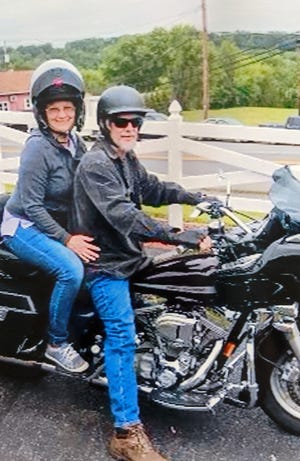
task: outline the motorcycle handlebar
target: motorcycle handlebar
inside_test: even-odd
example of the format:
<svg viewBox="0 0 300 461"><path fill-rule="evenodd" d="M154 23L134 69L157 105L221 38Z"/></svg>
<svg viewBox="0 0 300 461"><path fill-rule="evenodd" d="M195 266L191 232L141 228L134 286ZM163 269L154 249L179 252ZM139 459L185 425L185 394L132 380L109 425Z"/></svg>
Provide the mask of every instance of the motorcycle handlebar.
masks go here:
<svg viewBox="0 0 300 461"><path fill-rule="evenodd" d="M253 235L253 231L233 212L229 209L229 208L221 206L223 207L220 207L221 211L234 222L242 229L244 230L247 235L251 236Z"/></svg>
<svg viewBox="0 0 300 461"><path fill-rule="evenodd" d="M190 217L197 217L204 213L208 214L211 218L222 217L226 216L240 228L247 234L243 237L249 238L253 237L254 233L251 228L246 225L230 208L224 205L219 203L214 203L202 202L197 204ZM174 258L182 254L193 250L187 246L183 244L178 244L174 249L165 252L158 255L154 256L152 260L154 264L158 264ZM230 240L230 236L228 236L228 240ZM235 238L231 240L235 242Z"/></svg>
<svg viewBox="0 0 300 461"><path fill-rule="evenodd" d="M253 236L253 231L228 207L222 204L218 203L212 203L203 201L196 205L190 216L194 218L199 216L204 213L206 213L212 218L227 216L230 219L238 226L249 236Z"/></svg>

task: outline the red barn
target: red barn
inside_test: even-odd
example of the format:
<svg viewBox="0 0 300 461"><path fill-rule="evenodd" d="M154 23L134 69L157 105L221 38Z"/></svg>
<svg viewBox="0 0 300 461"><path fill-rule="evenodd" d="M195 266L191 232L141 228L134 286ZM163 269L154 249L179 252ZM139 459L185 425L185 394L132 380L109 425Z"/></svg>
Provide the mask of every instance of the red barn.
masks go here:
<svg viewBox="0 0 300 461"><path fill-rule="evenodd" d="M11 70L7 71L0 71L0 110L19 111L26 111L31 110L31 107L29 95L30 80L33 72L32 70L22 70L18 71Z"/></svg>

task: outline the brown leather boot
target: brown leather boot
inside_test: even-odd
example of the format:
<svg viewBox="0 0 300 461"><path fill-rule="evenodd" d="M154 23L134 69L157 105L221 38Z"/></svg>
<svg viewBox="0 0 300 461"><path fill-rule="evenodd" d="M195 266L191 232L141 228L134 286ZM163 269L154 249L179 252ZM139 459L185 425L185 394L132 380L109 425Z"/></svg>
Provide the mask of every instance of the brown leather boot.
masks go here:
<svg viewBox="0 0 300 461"><path fill-rule="evenodd" d="M142 424L135 424L123 430L116 432L111 439L108 450L112 457L118 460L127 461L169 461L156 451L145 432L144 428Z"/></svg>

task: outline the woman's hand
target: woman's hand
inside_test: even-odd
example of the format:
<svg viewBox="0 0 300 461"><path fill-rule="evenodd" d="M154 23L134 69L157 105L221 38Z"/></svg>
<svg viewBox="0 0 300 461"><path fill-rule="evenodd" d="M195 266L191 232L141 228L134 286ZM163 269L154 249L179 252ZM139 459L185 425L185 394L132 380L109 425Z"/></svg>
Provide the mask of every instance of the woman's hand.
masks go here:
<svg viewBox="0 0 300 461"><path fill-rule="evenodd" d="M85 262L89 262L97 260L99 258L99 254L101 250L99 247L91 243L95 238L80 234L75 234L77 235L72 235L66 243L66 246L75 253Z"/></svg>

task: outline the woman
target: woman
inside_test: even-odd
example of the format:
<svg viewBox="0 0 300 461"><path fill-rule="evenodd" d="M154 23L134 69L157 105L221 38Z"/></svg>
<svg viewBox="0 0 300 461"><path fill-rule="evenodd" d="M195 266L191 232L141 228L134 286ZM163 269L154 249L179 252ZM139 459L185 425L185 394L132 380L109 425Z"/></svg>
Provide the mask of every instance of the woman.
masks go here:
<svg viewBox="0 0 300 461"><path fill-rule="evenodd" d="M46 358L71 372L84 372L89 366L68 342L68 324L73 304L80 288L83 277L83 263L96 260L99 254L99 248L93 244L93 238L81 234L71 235L67 230L68 216L72 195L72 188L75 171L80 159L86 150L84 143L72 130L76 125L78 132L84 123L84 86L82 77L76 68L65 60L52 59L45 62L36 69L32 77L30 91L33 110L38 126L27 139L21 158L18 182L13 194L7 202L1 227L1 233L8 248L21 259L42 269L54 278L55 282L50 301L49 314L48 343L45 354Z"/></svg>

